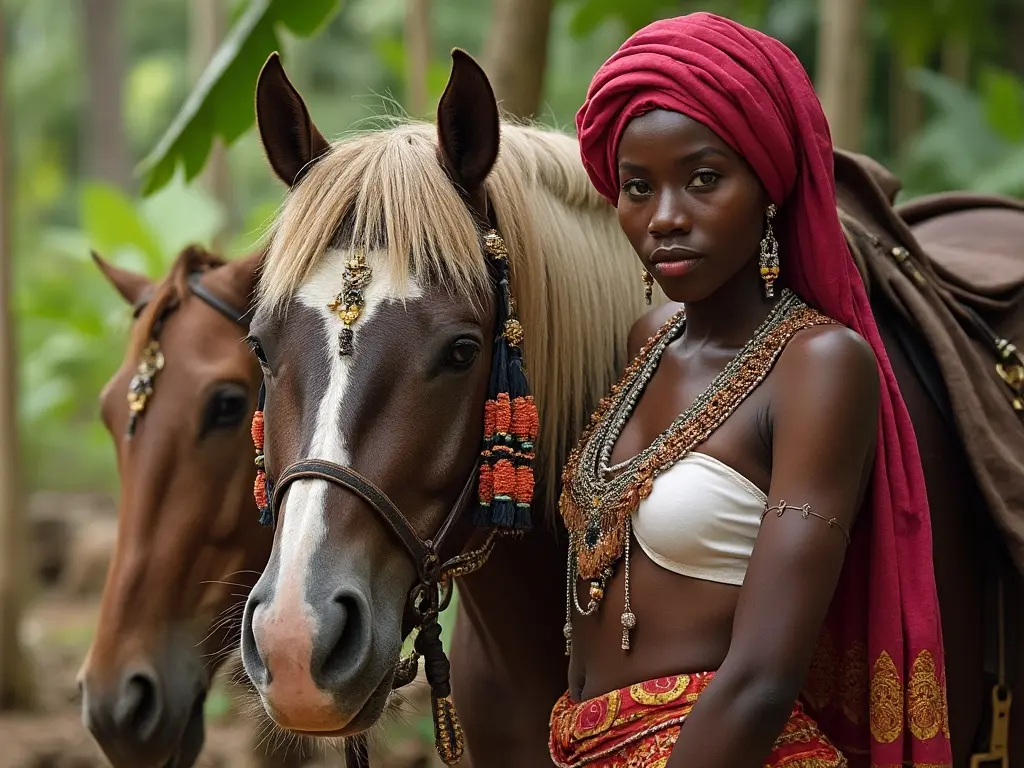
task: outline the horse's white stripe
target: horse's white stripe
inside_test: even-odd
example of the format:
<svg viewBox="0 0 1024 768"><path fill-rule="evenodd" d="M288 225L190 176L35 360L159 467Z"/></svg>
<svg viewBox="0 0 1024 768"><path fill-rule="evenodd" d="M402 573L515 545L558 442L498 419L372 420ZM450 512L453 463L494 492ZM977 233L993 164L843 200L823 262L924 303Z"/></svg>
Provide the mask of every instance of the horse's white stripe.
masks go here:
<svg viewBox="0 0 1024 768"><path fill-rule="evenodd" d="M364 308L353 329L356 335L355 355L343 357L338 354L338 335L344 323L326 307L341 288L344 261L350 256L348 251L333 251L298 290L297 298L300 303L319 312L323 319L324 342L329 362L328 383L319 404L314 431L306 458L319 458L347 467L351 461L340 426L340 418L352 368L358 355L358 328L367 323L383 303L402 298L414 298L422 293L413 281L401 290L376 269L369 284L363 291ZM287 513L283 515L274 605L279 606L302 606L307 618L312 616L303 587L313 554L326 538L326 501L329 484L323 480L301 479L293 483L286 501ZM372 266L376 260L371 253L366 259Z"/></svg>

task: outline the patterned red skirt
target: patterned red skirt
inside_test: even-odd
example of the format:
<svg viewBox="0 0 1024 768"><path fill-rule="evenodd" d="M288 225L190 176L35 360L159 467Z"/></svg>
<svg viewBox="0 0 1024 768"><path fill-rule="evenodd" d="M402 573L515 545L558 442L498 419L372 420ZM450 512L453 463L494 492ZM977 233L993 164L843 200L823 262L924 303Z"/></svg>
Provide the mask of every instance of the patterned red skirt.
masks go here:
<svg viewBox="0 0 1024 768"><path fill-rule="evenodd" d="M665 768L685 718L714 673L710 672L664 677L620 689L576 704L565 693L556 703L551 716L550 753L557 768L588 766L595 768ZM846 768L847 760L828 740L798 702L765 763L766 768Z"/></svg>

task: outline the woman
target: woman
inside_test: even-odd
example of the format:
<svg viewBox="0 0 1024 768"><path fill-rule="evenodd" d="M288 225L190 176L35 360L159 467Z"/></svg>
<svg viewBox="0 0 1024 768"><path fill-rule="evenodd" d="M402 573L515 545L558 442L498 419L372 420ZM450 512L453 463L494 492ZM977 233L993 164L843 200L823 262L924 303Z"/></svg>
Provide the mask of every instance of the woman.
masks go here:
<svg viewBox="0 0 1024 768"><path fill-rule="evenodd" d="M837 218L830 134L814 89L794 53L770 37L709 13L655 22L629 39L596 74L576 121L583 160L594 186L617 208L620 222L641 260L645 282L655 281L674 302L639 321L630 338L634 362L600 408L566 464L561 510L570 534L566 637L571 658L569 690L552 711L551 753L557 765L677 768L950 764L943 661L926 497L913 431Z"/></svg>

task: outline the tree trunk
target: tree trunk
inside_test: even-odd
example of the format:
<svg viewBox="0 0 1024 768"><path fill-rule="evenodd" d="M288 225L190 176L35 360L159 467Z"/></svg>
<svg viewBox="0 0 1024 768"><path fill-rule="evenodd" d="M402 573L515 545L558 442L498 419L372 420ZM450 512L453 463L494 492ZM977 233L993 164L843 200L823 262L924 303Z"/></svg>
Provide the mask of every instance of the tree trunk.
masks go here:
<svg viewBox="0 0 1024 768"><path fill-rule="evenodd" d="M924 106L921 94L912 88L907 81L907 74L910 68L898 52L894 52L890 74L891 114L891 154L895 157L900 153L909 138L913 136L921 127L924 115Z"/></svg>
<svg viewBox="0 0 1024 768"><path fill-rule="evenodd" d="M26 561L24 509L20 491L16 397L17 379L15 327L12 303L13 287L10 179L7 157L8 136L3 84L6 71L4 38L5 34L4 11L0 5L0 709L31 709L35 703L35 688L27 656L19 637L25 595L30 577Z"/></svg>
<svg viewBox="0 0 1024 768"><path fill-rule="evenodd" d="M406 0L405 39L406 63L407 100L406 111L416 117L425 117L428 96L427 79L430 62L431 40L431 22L430 0Z"/></svg>
<svg viewBox="0 0 1024 768"><path fill-rule="evenodd" d="M132 185L132 174L123 118L123 90L125 71L119 20L120 12L120 0L82 0L82 22L87 85L87 97L84 157L86 176L113 184L128 191Z"/></svg>
<svg viewBox="0 0 1024 768"><path fill-rule="evenodd" d="M993 26L1001 32L1000 37L1003 44L1005 61L999 61L1020 76L1024 78L1024 45L1019 44L1024 38L1024 6L1020 5L1018 0L1005 0L995 8Z"/></svg>
<svg viewBox="0 0 1024 768"><path fill-rule="evenodd" d="M189 11L190 30L189 57L191 81L195 83L207 66L227 32L228 20L224 0L191 0ZM220 139L216 138L211 149L211 153L207 163L200 175L198 181L222 207L225 214L225 223L212 242L213 250L222 251L230 232L235 231L236 215L227 150Z"/></svg>
<svg viewBox="0 0 1024 768"><path fill-rule="evenodd" d="M818 41L818 57L817 87L824 111L829 123L834 146L852 151L859 151L862 139L865 103L869 78L869 44L864 35L865 0L820 0L821 23Z"/></svg>
<svg viewBox="0 0 1024 768"><path fill-rule="evenodd" d="M943 43L941 54L941 65L943 74L961 84L968 85L970 78L970 46L968 40L961 36L947 36Z"/></svg>
<svg viewBox="0 0 1024 768"><path fill-rule="evenodd" d="M546 66L553 0L493 0L491 23L486 42L483 63L501 107L506 113L522 118L533 117L539 108Z"/></svg>

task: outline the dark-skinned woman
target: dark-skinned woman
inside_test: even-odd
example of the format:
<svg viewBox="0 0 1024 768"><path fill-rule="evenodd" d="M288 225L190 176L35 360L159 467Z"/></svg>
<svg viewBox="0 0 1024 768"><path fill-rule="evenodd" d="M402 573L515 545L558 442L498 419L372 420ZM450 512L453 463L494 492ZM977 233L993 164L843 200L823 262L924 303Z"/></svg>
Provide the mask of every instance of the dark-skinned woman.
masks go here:
<svg viewBox="0 0 1024 768"><path fill-rule="evenodd" d="M628 39L596 74L576 120L582 157L593 184L612 204L637 254L645 283L657 283L671 301L639 320L631 335L632 364L600 408L566 464L560 510L570 533L566 636L570 662L569 690L552 711L551 753L556 765L607 768L716 768L950 765L943 654L925 489L914 434L836 213L832 145L827 124L809 78L794 54L779 41L719 16L701 13L655 22Z"/></svg>

